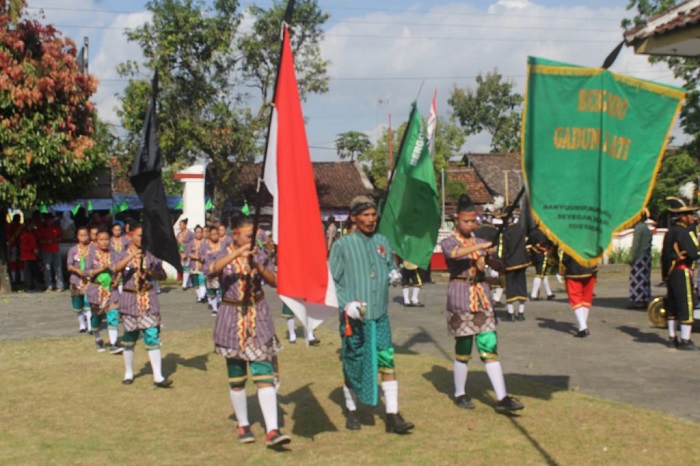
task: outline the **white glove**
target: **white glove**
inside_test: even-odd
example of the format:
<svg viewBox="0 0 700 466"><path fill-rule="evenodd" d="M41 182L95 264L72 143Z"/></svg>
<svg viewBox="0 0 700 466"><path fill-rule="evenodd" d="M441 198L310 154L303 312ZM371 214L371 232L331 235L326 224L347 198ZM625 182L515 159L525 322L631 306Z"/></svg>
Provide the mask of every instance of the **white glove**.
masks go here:
<svg viewBox="0 0 700 466"><path fill-rule="evenodd" d="M347 303L344 310L347 316L352 319L362 319L362 316L360 310L362 303L357 301L352 301Z"/></svg>
<svg viewBox="0 0 700 466"><path fill-rule="evenodd" d="M401 283L402 276L400 272L399 271L394 269L389 272L389 277L388 275L389 283L390 285L395 286Z"/></svg>

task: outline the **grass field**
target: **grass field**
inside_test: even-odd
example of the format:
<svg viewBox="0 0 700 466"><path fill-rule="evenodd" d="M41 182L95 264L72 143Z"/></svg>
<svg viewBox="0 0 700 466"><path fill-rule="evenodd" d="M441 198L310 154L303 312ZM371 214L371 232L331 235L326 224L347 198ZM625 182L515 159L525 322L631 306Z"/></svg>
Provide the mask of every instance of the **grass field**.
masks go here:
<svg viewBox="0 0 700 466"><path fill-rule="evenodd" d="M282 430L294 436L286 451L267 450L254 388L248 387L250 418L258 441L251 445L238 444L228 395L224 360L213 354L210 331L167 332L164 336L164 372L174 380L174 389L154 389L143 343L137 343L135 384L122 386L123 358L95 352L91 337L0 342L0 464L50 465L55 464L96 465L133 463L159 465L258 464L390 465L395 464L455 465L460 464L688 464L700 455L697 439L700 426L649 411L507 376L508 389L527 406L520 416L510 417L494 413L491 387L479 361L471 363L468 388L478 408L472 411L459 410L451 403L452 379L450 362L415 354L396 354L401 412L417 426L413 434L402 436L384 434L383 407L361 407L362 431L352 433L344 429L338 337L324 330L318 333L323 345L307 349L301 344L287 345L280 354L282 382L279 399Z"/></svg>

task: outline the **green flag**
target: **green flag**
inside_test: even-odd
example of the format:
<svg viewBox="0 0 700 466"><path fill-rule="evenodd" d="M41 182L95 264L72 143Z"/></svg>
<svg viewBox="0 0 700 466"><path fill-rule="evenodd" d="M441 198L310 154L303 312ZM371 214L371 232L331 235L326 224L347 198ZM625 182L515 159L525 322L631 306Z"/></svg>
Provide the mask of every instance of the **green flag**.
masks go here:
<svg viewBox="0 0 700 466"><path fill-rule="evenodd" d="M250 209L248 205L247 201L245 201L244 205L241 210L241 211L244 215L249 216L250 214Z"/></svg>
<svg viewBox="0 0 700 466"><path fill-rule="evenodd" d="M125 198L119 205L118 208L118 212L124 212L128 210L129 208L128 202Z"/></svg>
<svg viewBox="0 0 700 466"><path fill-rule="evenodd" d="M414 101L404 137L399 152L386 201L383 203L378 231L388 238L395 252L403 259L413 263L422 268L428 268L436 242L440 218L440 211L437 200L437 190L434 169L430 155L428 142L424 132L422 120Z"/></svg>
<svg viewBox="0 0 700 466"><path fill-rule="evenodd" d="M92 212L93 210L93 205L91 200L88 200L87 203L87 209L86 207L87 212Z"/></svg>
<svg viewBox="0 0 700 466"><path fill-rule="evenodd" d="M523 116L523 171L530 195L531 213L544 232L565 251L583 265L591 266L597 263L610 246L615 233L637 222L650 197L672 126L684 97L682 89L621 75L599 68L587 68L530 57L528 63L528 80L525 109Z"/></svg>
<svg viewBox="0 0 700 466"><path fill-rule="evenodd" d="M210 210L214 208L214 206L211 200L209 199L206 200L205 208L206 210Z"/></svg>
<svg viewBox="0 0 700 466"><path fill-rule="evenodd" d="M41 202L38 209L40 213L44 214L48 213L48 209L45 203Z"/></svg>
<svg viewBox="0 0 700 466"><path fill-rule="evenodd" d="M183 208L183 201L181 200L174 206L174 210L182 210Z"/></svg>
<svg viewBox="0 0 700 466"><path fill-rule="evenodd" d="M81 207L81 205L80 204L76 204L72 209L71 211L74 217L78 212Z"/></svg>

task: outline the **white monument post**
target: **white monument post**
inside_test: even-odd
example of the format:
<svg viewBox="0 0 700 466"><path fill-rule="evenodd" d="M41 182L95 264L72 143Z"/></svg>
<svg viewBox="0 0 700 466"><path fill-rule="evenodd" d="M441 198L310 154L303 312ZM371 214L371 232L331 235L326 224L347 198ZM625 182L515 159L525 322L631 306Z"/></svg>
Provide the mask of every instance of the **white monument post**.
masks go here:
<svg viewBox="0 0 700 466"><path fill-rule="evenodd" d="M182 217L188 219L188 226L191 230L197 225L205 226L205 167L202 165L193 165L185 169L172 175L173 179L181 181L184 185L182 197L183 211Z"/></svg>

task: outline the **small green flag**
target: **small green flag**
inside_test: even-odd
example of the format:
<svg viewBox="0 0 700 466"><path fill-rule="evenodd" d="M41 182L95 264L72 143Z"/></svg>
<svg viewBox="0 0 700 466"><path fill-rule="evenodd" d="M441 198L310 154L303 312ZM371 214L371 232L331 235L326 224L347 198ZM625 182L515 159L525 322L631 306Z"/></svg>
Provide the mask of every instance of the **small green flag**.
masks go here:
<svg viewBox="0 0 700 466"><path fill-rule="evenodd" d="M174 210L182 210L183 208L183 203L181 199L174 207Z"/></svg>
<svg viewBox="0 0 700 466"><path fill-rule="evenodd" d="M205 206L205 209L207 210L211 210L215 207L214 206L210 199L207 199Z"/></svg>
<svg viewBox="0 0 700 466"><path fill-rule="evenodd" d="M241 212L247 216L251 215L250 214L250 209L248 205L247 200L244 204L244 205L241 210Z"/></svg>
<svg viewBox="0 0 700 466"><path fill-rule="evenodd" d="M393 177L386 200L382 207L381 218L378 231L389 239L390 244L398 256L425 269L429 267L430 262L437 239L440 216L440 210L437 200L437 192L434 168L429 152L429 145L424 133L422 120L414 101L404 139L400 148Z"/></svg>
<svg viewBox="0 0 700 466"><path fill-rule="evenodd" d="M48 213L48 209L45 203L41 202L38 209L40 213L44 214Z"/></svg>
<svg viewBox="0 0 700 466"><path fill-rule="evenodd" d="M71 211L74 217L78 212L81 207L81 205L80 204L76 204Z"/></svg>
<svg viewBox="0 0 700 466"><path fill-rule="evenodd" d="M87 203L87 209L86 207L87 212L92 212L93 210L93 205L91 200L88 200Z"/></svg>
<svg viewBox="0 0 700 466"><path fill-rule="evenodd" d="M129 208L128 202L125 198L119 205L118 208L118 212L124 212L128 210Z"/></svg>

